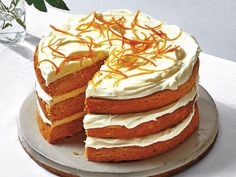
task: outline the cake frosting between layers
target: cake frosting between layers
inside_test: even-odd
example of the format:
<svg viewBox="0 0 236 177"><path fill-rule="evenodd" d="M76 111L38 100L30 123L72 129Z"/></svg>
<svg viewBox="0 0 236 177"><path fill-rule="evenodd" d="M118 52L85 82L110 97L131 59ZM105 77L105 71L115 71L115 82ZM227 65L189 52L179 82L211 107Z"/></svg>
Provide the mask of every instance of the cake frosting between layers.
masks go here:
<svg viewBox="0 0 236 177"><path fill-rule="evenodd" d="M125 126L125 127L130 129L135 127L143 123L150 121L155 120L164 115L171 113L180 108L187 105L188 103L197 99L196 97L197 91L197 86L195 86L192 90L183 97L176 102L157 110L153 110L151 111L132 114L115 115L103 114L86 114L83 121L84 123L84 129L100 128L108 126L116 125Z"/></svg>
<svg viewBox="0 0 236 177"><path fill-rule="evenodd" d="M113 139L101 138L91 137L87 137L85 144L86 147L91 147L96 149L105 148L125 147L135 146L144 147L155 143L169 140L173 138L179 134L188 126L192 119L195 113L195 112L194 108L193 110L189 116L180 123L173 127L162 131L155 134L153 134L143 137L128 139Z"/></svg>
<svg viewBox="0 0 236 177"><path fill-rule="evenodd" d="M93 82L90 82L86 91L86 97L94 97L117 100L137 98L147 96L159 91L168 89L173 90L177 89L181 85L186 82L191 75L194 65L198 59L200 49L195 39L183 31L177 40L168 41L166 45L179 46L178 50L166 54L166 56L160 56L153 61L154 65L149 63L141 68L145 70L162 70L164 71L150 72L141 76L131 77L124 79L119 82L119 87L113 86L117 79L113 77L105 78L101 74L96 74L93 79ZM41 40L38 51L38 57L39 67L47 85L67 75L87 67L98 61L106 59L108 57L105 64L101 67L101 71L110 70L108 64L111 64L113 57L111 52L125 50L129 47L125 43L121 48L122 41L116 40L112 41L112 48L107 41L96 47L93 47L93 58L86 57L89 50L88 44L83 44L83 40L90 41L94 41L96 44L107 39L107 34L101 35L99 34L99 30L93 30L85 33L81 33L78 39L78 33L76 27L92 19L92 15L83 22L83 18L69 20L68 24L58 27L53 27L52 32ZM138 18L139 22L152 27L161 24L162 31L166 33L169 38L175 37L179 34L180 30L176 25L168 25L144 14L140 14ZM125 21L124 25L128 27L136 15L126 10L118 10L116 11L110 11L103 13L97 13L98 16L102 16L106 20L113 18L118 19L124 15ZM128 76L139 74L141 70L137 69L127 70L125 67L122 71ZM49 48L49 44L57 44L58 39L60 42L60 47L55 53ZM146 30L136 27L137 33L141 36L144 34L148 35L151 30ZM64 57L75 57L82 56L80 60L71 60L64 63ZM124 36L131 39L135 38L134 34L128 30L127 31ZM59 73L56 68L51 62L40 62L46 59L51 61L58 67L61 65ZM150 47L146 52L151 52L155 50ZM101 78L103 84L96 84ZM62 29L66 34L58 31L58 29ZM143 57L152 57L152 55L143 55ZM113 28L119 32L120 29ZM131 51L124 51L128 54ZM163 45L162 41L159 45Z"/></svg>
<svg viewBox="0 0 236 177"><path fill-rule="evenodd" d="M85 91L87 87L87 85L84 86L66 93L62 95L56 96L51 96L43 90L43 89L40 85L37 79L36 77L36 79L35 88L37 92L38 97L40 98L46 103L50 106L51 106L55 104L59 103L66 100L66 99L74 97L80 94L84 94Z"/></svg>
<svg viewBox="0 0 236 177"><path fill-rule="evenodd" d="M59 126L73 121L78 119L82 119L82 117L87 113L84 111L80 112L64 118L62 120L58 120L54 121L53 122L48 119L45 115L41 107L38 102L37 100L37 106L38 112L40 117L44 123L49 125L53 127Z"/></svg>

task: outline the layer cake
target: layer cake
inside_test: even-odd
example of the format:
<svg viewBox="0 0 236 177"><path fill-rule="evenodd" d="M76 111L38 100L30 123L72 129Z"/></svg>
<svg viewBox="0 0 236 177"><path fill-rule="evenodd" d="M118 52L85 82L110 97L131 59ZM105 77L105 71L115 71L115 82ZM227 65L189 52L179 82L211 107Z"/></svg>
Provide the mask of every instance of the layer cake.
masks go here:
<svg viewBox="0 0 236 177"><path fill-rule="evenodd" d="M169 25L144 14L139 11L135 13L125 10L113 10L104 13L93 12L86 16L72 17L64 24L60 26L51 26L51 32L41 40L35 52L34 63L36 78L36 87L38 108L36 112L37 121L40 131L50 144L84 130L87 136L85 142L86 155L89 161L123 161L138 160L160 154L170 150L188 138L198 128L199 116L197 102L199 59L200 48L195 39L175 25Z"/></svg>

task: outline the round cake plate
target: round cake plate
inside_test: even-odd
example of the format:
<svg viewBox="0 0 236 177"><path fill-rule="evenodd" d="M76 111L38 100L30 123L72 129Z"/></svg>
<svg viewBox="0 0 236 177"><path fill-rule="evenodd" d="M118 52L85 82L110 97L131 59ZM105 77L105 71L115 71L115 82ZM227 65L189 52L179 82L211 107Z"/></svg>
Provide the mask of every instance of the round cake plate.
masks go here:
<svg viewBox="0 0 236 177"><path fill-rule="evenodd" d="M99 176L108 177L120 176L124 177L155 176L169 176L185 169L204 157L214 144L218 131L218 115L215 103L207 91L203 87L199 86L199 101L198 101L200 113L200 124L198 130L182 144L167 153L143 160L137 161L113 163L93 162L87 160L84 154L84 143L85 137L84 132L70 138L67 138L59 143L54 145L49 144L41 135L38 129L35 116L36 104L36 97L34 92L30 93L24 102L21 109L19 118L17 122L18 126L18 136L22 146L32 159L40 165L50 171L61 176L79 176L84 177L91 176L95 177Z"/></svg>

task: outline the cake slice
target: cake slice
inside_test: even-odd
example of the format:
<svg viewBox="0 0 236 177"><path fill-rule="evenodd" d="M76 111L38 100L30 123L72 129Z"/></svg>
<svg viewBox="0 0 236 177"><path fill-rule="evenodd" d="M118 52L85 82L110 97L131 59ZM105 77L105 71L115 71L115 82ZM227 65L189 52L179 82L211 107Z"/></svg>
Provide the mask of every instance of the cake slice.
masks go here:
<svg viewBox="0 0 236 177"><path fill-rule="evenodd" d="M53 143L59 140L79 132L83 131L83 118L86 113L84 109L85 104L85 92L89 81L100 68L108 54L107 50L99 48L96 50L90 51L90 47L86 44L81 43L81 39L71 34L75 32L75 26L72 27L68 26L57 27L51 26L52 32L41 40L36 50L34 58L34 65L36 77L36 85L37 103L38 107L37 112L37 121L41 132L44 137L49 143ZM89 40L91 39L86 37L82 40Z"/></svg>

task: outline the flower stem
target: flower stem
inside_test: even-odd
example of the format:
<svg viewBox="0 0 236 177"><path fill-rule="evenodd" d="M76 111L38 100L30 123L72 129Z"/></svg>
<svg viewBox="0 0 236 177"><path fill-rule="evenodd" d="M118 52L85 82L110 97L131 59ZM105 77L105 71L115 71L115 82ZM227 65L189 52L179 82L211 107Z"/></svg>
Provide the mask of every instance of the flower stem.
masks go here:
<svg viewBox="0 0 236 177"><path fill-rule="evenodd" d="M16 20L17 23L25 29L26 29L25 20L25 15L23 20L16 15L14 11L19 2L19 0L13 1L15 0L12 0L12 1L9 7L6 7L4 3L0 0L0 4L1 8L0 11L3 15L4 12L8 14L8 15L12 17L12 19ZM11 21L11 19L7 24L7 26L3 25L2 28L2 29L12 26ZM3 24L5 24L6 20L5 21L4 19Z"/></svg>
<svg viewBox="0 0 236 177"><path fill-rule="evenodd" d="M16 16L14 12L10 12L14 17L17 23L20 25L25 29L26 29L26 27L25 22L20 19L22 18L20 18L17 16ZM24 18L25 18L25 17L24 16Z"/></svg>

